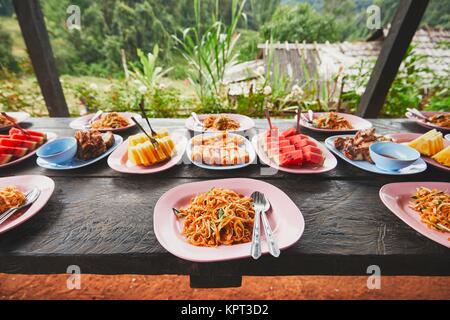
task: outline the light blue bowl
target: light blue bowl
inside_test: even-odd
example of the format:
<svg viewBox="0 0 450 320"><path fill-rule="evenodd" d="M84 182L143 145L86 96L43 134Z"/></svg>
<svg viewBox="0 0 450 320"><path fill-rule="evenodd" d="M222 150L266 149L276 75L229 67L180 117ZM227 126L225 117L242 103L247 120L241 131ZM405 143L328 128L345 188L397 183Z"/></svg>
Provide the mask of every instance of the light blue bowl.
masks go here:
<svg viewBox="0 0 450 320"><path fill-rule="evenodd" d="M408 146L391 142L379 142L371 145L369 149L371 157L377 167L383 170L390 171L397 171L405 168L411 165L420 158L420 153L416 150Z"/></svg>
<svg viewBox="0 0 450 320"><path fill-rule="evenodd" d="M66 138L56 139L50 142L39 148L37 152L37 156L43 159L48 162L55 164L62 164L70 162L75 156L77 151L77 140L71 136Z"/></svg>

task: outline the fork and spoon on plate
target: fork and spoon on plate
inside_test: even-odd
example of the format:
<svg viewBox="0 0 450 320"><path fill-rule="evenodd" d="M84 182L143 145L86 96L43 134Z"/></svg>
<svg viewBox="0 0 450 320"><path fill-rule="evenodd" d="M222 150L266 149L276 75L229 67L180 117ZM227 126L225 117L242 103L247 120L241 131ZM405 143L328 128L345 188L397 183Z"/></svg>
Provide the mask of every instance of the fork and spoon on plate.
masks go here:
<svg viewBox="0 0 450 320"><path fill-rule="evenodd" d="M269 202L263 193L256 191L251 196L255 210L255 214L251 247L251 255L255 260L259 258L262 253L261 246L260 223L261 219L262 221L264 230L270 254L275 257L279 257L280 253L280 249L279 248L268 220L266 212L270 209L270 204Z"/></svg>
<svg viewBox="0 0 450 320"><path fill-rule="evenodd" d="M0 226L12 216L17 212L23 209L32 205L39 197L41 193L40 189L36 188L36 187L26 193L25 194L26 199L24 203L21 205L17 207L11 208L4 212L4 213L0 214Z"/></svg>

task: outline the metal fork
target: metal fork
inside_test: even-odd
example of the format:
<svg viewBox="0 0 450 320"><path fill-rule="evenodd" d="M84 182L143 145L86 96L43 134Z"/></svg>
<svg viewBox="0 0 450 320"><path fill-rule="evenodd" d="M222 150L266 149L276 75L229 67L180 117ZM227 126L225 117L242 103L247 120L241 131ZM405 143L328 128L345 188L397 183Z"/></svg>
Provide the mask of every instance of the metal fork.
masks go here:
<svg viewBox="0 0 450 320"><path fill-rule="evenodd" d="M12 208L8 210L0 216L0 225L4 223L10 217L18 211L34 203L38 198L41 192L39 188L34 188L26 194L26 202L22 205L16 208Z"/></svg>
<svg viewBox="0 0 450 320"><path fill-rule="evenodd" d="M148 137L150 141L154 146L155 148L159 148L159 143L156 139L149 135L136 119L133 117L131 117L132 120L144 134Z"/></svg>
<svg viewBox="0 0 450 320"><path fill-rule="evenodd" d="M253 232L251 252L254 259L258 259L261 255L260 232L260 219L262 219L263 225L264 230L269 249L270 254L275 257L279 257L280 251L273 235L273 233L266 215L266 211L270 209L270 204L263 193L259 192L254 192L251 196L254 202L255 214L254 227Z"/></svg>
<svg viewBox="0 0 450 320"><path fill-rule="evenodd" d="M252 257L256 260L257 259L261 256L261 252L260 229L260 219L261 213L264 209L259 192L254 192L251 196L253 200L253 203L255 211L252 240L251 249L251 253Z"/></svg>

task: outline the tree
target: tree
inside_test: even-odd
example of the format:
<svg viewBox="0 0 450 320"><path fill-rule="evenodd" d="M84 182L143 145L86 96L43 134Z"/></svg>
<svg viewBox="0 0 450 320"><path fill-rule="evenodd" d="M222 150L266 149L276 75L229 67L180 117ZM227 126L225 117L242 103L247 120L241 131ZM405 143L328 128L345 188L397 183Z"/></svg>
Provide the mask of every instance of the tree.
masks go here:
<svg viewBox="0 0 450 320"><path fill-rule="evenodd" d="M14 10L11 0L0 0L0 16L10 16L13 14Z"/></svg>
<svg viewBox="0 0 450 320"><path fill-rule="evenodd" d="M319 13L312 8L308 3L302 3L294 6L282 5L278 7L271 20L261 28L261 33L264 39L268 40L272 37L274 41L303 42L303 41L310 42L323 42L328 41L333 42L339 40L339 34L333 16L327 13Z"/></svg>
<svg viewBox="0 0 450 320"><path fill-rule="evenodd" d="M13 44L11 36L4 30L3 31L2 26L0 23L0 74L3 68L13 71L17 71L18 68L17 63L14 58L12 54L12 44Z"/></svg>

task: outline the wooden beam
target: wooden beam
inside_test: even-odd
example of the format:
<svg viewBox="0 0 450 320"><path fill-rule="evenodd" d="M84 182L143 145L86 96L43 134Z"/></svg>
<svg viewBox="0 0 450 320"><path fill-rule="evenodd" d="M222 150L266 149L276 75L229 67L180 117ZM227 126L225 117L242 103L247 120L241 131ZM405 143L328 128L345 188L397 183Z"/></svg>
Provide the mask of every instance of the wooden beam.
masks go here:
<svg viewBox="0 0 450 320"><path fill-rule="evenodd" d="M367 118L377 118L386 100L387 95L392 84L397 74L402 61L424 14L428 4L429 0L401 0L382 48L368 84L359 104L357 112L358 115Z"/></svg>
<svg viewBox="0 0 450 320"><path fill-rule="evenodd" d="M56 67L52 50L42 12L38 0L13 0L14 7L17 17L27 49L49 113L50 117L68 117L69 113Z"/></svg>

